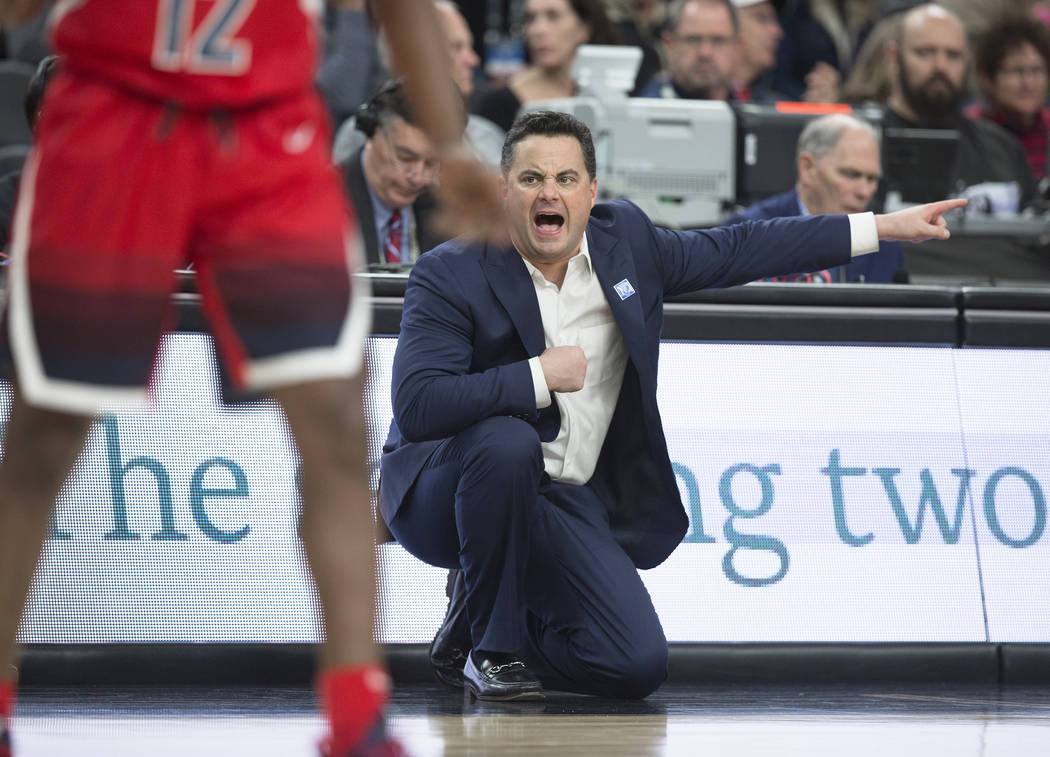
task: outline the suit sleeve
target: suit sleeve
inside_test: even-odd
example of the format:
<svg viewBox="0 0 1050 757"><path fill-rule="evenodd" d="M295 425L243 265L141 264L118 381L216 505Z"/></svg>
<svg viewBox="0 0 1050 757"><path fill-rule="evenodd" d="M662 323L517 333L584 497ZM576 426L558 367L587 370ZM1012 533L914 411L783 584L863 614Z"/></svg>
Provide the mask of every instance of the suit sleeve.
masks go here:
<svg viewBox="0 0 1050 757"><path fill-rule="evenodd" d="M400 336L392 367L392 403L395 422L406 440L416 442L449 437L488 417L536 412L536 402L530 368L527 359L471 373L475 331L475 315L470 308L470 300L460 288L461 281L439 255L423 255L415 265L406 288Z"/></svg>
<svg viewBox="0 0 1050 757"><path fill-rule="evenodd" d="M659 228L649 223L650 244L657 253L666 296L704 289L734 286L767 277L820 270L850 263L851 244L849 221L846 216L809 216L738 222L734 225L702 230L678 231Z"/></svg>

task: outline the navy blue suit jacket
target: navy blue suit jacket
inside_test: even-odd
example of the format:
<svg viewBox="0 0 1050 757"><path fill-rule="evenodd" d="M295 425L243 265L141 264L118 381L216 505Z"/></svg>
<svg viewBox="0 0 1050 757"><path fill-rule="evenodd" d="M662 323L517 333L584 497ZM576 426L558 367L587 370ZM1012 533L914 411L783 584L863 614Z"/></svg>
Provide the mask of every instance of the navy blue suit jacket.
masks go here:
<svg viewBox="0 0 1050 757"><path fill-rule="evenodd" d="M697 231L674 231L658 228L633 203L618 201L595 205L586 230L594 270L622 334L629 356L621 393L590 485L607 506L614 536L639 568L660 564L684 538L688 524L671 465L657 405L657 367L665 297L699 289L740 284L766 276L826 268L847 262L850 251L850 227L845 216L790 218ZM522 259L513 248L470 244L453 239L418 259L406 287L400 336L392 370L393 421L382 459L380 510L389 524L431 454L442 441L493 415L517 416L535 428L541 441L552 441L561 426L557 403L538 411L528 359L544 352L545 341L535 287ZM635 292L621 300L614 286L626 279Z"/></svg>
<svg viewBox="0 0 1050 757"><path fill-rule="evenodd" d="M831 271L833 281L880 283L892 283L895 272L906 269L901 243L895 242L880 242L879 251L858 257L845 266L845 276L838 270ZM726 225L747 221L761 220L782 217L800 216L799 198L796 189L776 195L748 207L728 220Z"/></svg>

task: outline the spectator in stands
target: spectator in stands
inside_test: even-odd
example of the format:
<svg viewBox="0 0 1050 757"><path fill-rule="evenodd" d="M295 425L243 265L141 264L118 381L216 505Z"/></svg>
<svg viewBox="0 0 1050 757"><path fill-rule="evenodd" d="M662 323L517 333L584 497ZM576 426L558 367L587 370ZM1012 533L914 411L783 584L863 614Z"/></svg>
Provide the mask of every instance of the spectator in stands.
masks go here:
<svg viewBox="0 0 1050 757"><path fill-rule="evenodd" d="M1034 179L1040 180L1046 177L1050 109L1047 105L1050 59L1050 34L1045 25L1031 17L1020 16L1007 19L989 29L978 42L975 52L976 66L979 82L986 99L984 103L972 105L965 110L968 117L986 119L1004 128L1016 137L1023 145Z"/></svg>
<svg viewBox="0 0 1050 757"><path fill-rule="evenodd" d="M473 93L475 72L481 60L474 49L474 38L465 19L454 2L450 0L436 0L435 4L442 29L447 41L452 65L453 78L463 97L470 97Z"/></svg>
<svg viewBox="0 0 1050 757"><path fill-rule="evenodd" d="M435 0L437 15L447 42L453 80L465 100L474 92L475 72L481 60L473 50L473 36L465 19L454 2L450 0ZM493 166L498 165L501 156L504 131L487 119L472 114L467 117L466 140L479 159ZM365 136L357 127L355 116L350 116L339 126L333 144L332 152L334 162L343 163L364 144Z"/></svg>
<svg viewBox="0 0 1050 757"><path fill-rule="evenodd" d="M36 72L27 87L24 100L25 118L32 132L38 117L41 111L44 92L49 81L58 66L59 56L51 55L44 58L37 67ZM19 169L0 176L0 251L6 252L12 224L17 193L22 171Z"/></svg>
<svg viewBox="0 0 1050 757"><path fill-rule="evenodd" d="M411 264L420 255L446 239L433 232L434 200L429 190L436 179L439 167L436 148L424 131L418 126L405 98L400 80L390 80L361 108L355 118L356 127L366 135L365 144L339 165L358 219L367 263L371 266L383 264Z"/></svg>
<svg viewBox="0 0 1050 757"><path fill-rule="evenodd" d="M730 81L738 32L736 12L731 0L675 0L669 10L667 30L661 36L668 65L667 70L651 80L638 94L642 97L654 97L734 101Z"/></svg>
<svg viewBox="0 0 1050 757"><path fill-rule="evenodd" d="M661 58L656 48L657 35L653 31L652 18L656 15L653 11L651 0L644 0L641 4L635 0L602 0L603 7L620 45L636 47L643 52L632 93L634 97L663 67Z"/></svg>
<svg viewBox="0 0 1050 757"><path fill-rule="evenodd" d="M851 68L841 88L840 99L845 102L858 104L867 103L885 103L889 98L893 88L893 74L887 55L888 45L899 38L900 31L901 13L896 13L882 18L875 24L858 51Z"/></svg>
<svg viewBox="0 0 1050 757"><path fill-rule="evenodd" d="M886 127L906 127L956 129L960 135L956 163L951 170L952 182L959 191L981 184L984 197L995 197L996 209L1017 211L1027 205L1035 196L1035 185L1023 148L1009 133L989 121L968 119L963 116L961 108L969 58L969 49L965 30L957 15L935 4L924 4L907 11L902 17L898 38L890 43L887 50L893 76L885 123Z"/></svg>
<svg viewBox="0 0 1050 757"><path fill-rule="evenodd" d="M454 80L464 98L468 98L473 94L475 75L480 59L474 50L474 38L466 21L456 4L450 0L436 0L435 5L448 45ZM501 156L504 131L489 120L472 113L468 118L466 133L468 142L481 160L493 166L498 165Z"/></svg>
<svg viewBox="0 0 1050 757"><path fill-rule="evenodd" d="M855 213L867 211L873 199L881 177L880 149L877 134L868 123L846 114L832 114L815 119L807 124L799 138L796 151L797 182L794 189L753 205L729 220L729 224L745 221L804 215ZM817 283L850 282L885 283L904 278L899 272L905 267L900 243L882 241L877 253L855 259L847 265L817 272L787 275L768 280Z"/></svg>
<svg viewBox="0 0 1050 757"><path fill-rule="evenodd" d="M1011 134L989 120L964 118L961 107L969 60L968 38L960 19L951 11L934 4L922 4L902 13L898 37L890 42L886 51L892 74L892 91L888 101L883 127L952 128L959 134L955 164L945 167L945 191L972 199L967 212L995 211L1000 216L1029 207L1038 201L1035 183L1023 148ZM984 282L998 280L1048 280L1050 268L1045 250L1036 238L1016 236L1009 224L1003 224L1001 234L990 236L957 235L949 242L934 241L928 246L903 245L910 281Z"/></svg>
<svg viewBox="0 0 1050 757"><path fill-rule="evenodd" d="M530 64L512 77L507 86L481 93L475 100L473 112L490 120L505 131L509 128L522 105L531 101L574 96L578 88L570 73L577 48L583 44L609 44L617 41L599 0L524 0L524 36Z"/></svg>
<svg viewBox="0 0 1050 757"><path fill-rule="evenodd" d="M787 0L779 16L785 37L779 47L773 87L789 99L816 102L837 102L840 98L842 81L851 67L859 46L878 18L879 0Z"/></svg>
<svg viewBox="0 0 1050 757"><path fill-rule="evenodd" d="M367 8L367 0L350 0L339 7L326 4L324 20L325 39L322 58L316 76L318 87L327 103L333 124L340 124L352 116L388 76L387 68L380 54L378 36Z"/></svg>
<svg viewBox="0 0 1050 757"><path fill-rule="evenodd" d="M734 64L730 79L739 102L767 102L784 98L772 88L773 69L776 63L778 47L783 36L783 32L778 20L777 9L771 0L732 0L737 10L739 29Z"/></svg>

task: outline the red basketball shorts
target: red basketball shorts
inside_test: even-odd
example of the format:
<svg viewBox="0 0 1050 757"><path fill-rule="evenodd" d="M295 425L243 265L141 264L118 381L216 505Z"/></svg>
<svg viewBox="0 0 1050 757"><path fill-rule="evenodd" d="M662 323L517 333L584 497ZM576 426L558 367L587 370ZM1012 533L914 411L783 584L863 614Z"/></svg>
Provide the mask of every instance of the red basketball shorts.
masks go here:
<svg viewBox="0 0 1050 757"><path fill-rule="evenodd" d="M32 152L23 173L12 238L7 321L16 373L22 393L30 404L68 412L91 413L101 405L143 398L161 335L172 323L171 297L177 268L194 264L204 309L222 361L236 388L255 391L353 375L360 369L362 343L370 325L367 295L350 275L357 265L358 246L339 178L329 159L327 121L320 100L312 94L254 108L227 112L182 111L70 73L60 73L50 85Z"/></svg>

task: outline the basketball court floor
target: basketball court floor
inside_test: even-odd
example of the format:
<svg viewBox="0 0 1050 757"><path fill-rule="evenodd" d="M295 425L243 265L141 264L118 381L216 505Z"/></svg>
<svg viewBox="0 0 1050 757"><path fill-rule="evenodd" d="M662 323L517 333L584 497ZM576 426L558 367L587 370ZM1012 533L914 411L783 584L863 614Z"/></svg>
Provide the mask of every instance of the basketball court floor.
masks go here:
<svg viewBox="0 0 1050 757"><path fill-rule="evenodd" d="M403 685L396 692L390 710L390 727L417 757L590 755L663 757L679 755L889 757L948 755L955 757L1009 757L1050 754L1050 689L940 686L897 688L851 686L706 687L667 685L643 702L626 702L552 693L544 703L479 704L435 683ZM21 694L16 720L17 757L215 757L231 755L250 757L316 757L315 745L322 729L308 688L98 688L29 688Z"/></svg>

